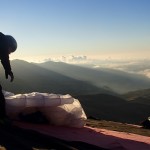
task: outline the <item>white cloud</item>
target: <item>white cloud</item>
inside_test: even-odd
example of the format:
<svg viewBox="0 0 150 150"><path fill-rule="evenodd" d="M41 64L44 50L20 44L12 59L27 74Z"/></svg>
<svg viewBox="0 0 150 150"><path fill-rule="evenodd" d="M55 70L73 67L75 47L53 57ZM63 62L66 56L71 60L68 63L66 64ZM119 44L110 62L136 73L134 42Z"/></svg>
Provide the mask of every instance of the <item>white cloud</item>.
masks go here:
<svg viewBox="0 0 150 150"><path fill-rule="evenodd" d="M150 78L150 69L146 69L144 70L139 72L139 74L142 74Z"/></svg>
<svg viewBox="0 0 150 150"><path fill-rule="evenodd" d="M75 56L73 55L69 57L68 61L70 62L74 62L79 63L87 61L87 56Z"/></svg>
<svg viewBox="0 0 150 150"><path fill-rule="evenodd" d="M88 60L87 56L83 55L76 55L78 56L72 55L68 55L70 56L66 56L56 57L44 59L45 63L47 61L55 61L59 62L60 60L60 62L73 63L77 64L80 63L78 64L83 63L87 63L91 61L89 60Z"/></svg>

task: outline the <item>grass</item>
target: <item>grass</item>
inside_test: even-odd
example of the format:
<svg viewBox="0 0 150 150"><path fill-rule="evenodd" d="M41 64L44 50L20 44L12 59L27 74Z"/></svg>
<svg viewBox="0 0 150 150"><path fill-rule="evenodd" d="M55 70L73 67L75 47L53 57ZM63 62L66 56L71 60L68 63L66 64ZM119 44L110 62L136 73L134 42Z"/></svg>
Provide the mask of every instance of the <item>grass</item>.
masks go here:
<svg viewBox="0 0 150 150"><path fill-rule="evenodd" d="M116 131L130 133L139 134L137 135L149 136L150 138L150 129L146 129L142 128L142 126L133 125L129 124L116 122L110 121L101 120L87 119L86 124L88 126L98 128L111 130Z"/></svg>

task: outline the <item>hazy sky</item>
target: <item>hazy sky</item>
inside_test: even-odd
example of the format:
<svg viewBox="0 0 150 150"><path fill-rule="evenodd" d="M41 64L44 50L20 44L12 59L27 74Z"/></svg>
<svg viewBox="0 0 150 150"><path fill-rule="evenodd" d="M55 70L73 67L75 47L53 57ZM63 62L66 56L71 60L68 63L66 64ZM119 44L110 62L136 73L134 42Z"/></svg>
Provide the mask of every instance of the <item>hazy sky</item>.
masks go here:
<svg viewBox="0 0 150 150"><path fill-rule="evenodd" d="M112 57L110 58L142 57L150 57L150 0L0 0L0 16L1 20L0 27L2 33L14 35L18 43L18 48L16 52L10 56L12 59L19 58L34 59L63 56L73 55L78 56L82 55L91 58Z"/></svg>

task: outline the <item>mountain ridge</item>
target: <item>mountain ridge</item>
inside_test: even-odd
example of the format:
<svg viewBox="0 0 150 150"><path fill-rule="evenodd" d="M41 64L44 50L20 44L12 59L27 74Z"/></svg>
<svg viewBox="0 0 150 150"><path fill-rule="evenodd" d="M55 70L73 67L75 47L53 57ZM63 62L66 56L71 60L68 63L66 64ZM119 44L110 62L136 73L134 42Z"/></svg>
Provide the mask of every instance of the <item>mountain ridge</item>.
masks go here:
<svg viewBox="0 0 150 150"><path fill-rule="evenodd" d="M15 60L11 62L15 77L13 84L8 82L9 81L5 80L4 73L1 79L1 82L3 86L3 89L15 93L23 93L36 91L43 92L55 93L66 94L76 95L81 94L92 93L111 92L113 93L114 92L109 90L97 87L89 82L76 79L63 75L54 71L51 71L47 69L41 67L36 64L32 63L29 63L25 61L17 60ZM0 71L2 72L2 67L0 67Z"/></svg>
<svg viewBox="0 0 150 150"><path fill-rule="evenodd" d="M142 90L132 91L125 94L123 94L123 97L129 101L132 102L134 102L142 104L150 105L150 89L144 89Z"/></svg>
<svg viewBox="0 0 150 150"><path fill-rule="evenodd" d="M78 98L85 111L88 117L91 117L96 118L100 120L114 121L118 122L135 124L139 124L144 120L150 115L149 105L143 104L141 104L134 102L127 101L127 100L117 96L106 94L98 94L94 95L84 95L76 96L77 100Z"/></svg>
<svg viewBox="0 0 150 150"><path fill-rule="evenodd" d="M71 77L75 79L79 79L85 81L87 81L98 87L102 88L103 87L107 87L117 93L122 94L120 93L125 93L130 91L142 89L150 87L150 80L149 78L142 75L135 74L113 69L103 68L97 69L85 67L77 65L69 64L61 62L55 62L49 61L47 62L46 62L38 64L40 66L47 69L52 70L58 73L60 73L69 77Z"/></svg>
<svg viewBox="0 0 150 150"><path fill-rule="evenodd" d="M85 83L87 83L97 88L116 93L123 94L128 92L137 90L146 89L150 87L150 79L144 75L140 75L117 70L113 69L103 68L97 69L85 67L77 65L69 64L62 62L56 62L50 61L42 63L31 63L21 60L12 60L11 62L13 71L16 77L17 74L17 79L20 78L21 74L17 68L17 66L21 68L27 68L21 72L27 75L29 73L30 75L30 71L34 73L35 77L39 74L43 76L44 77L47 73L51 76L50 72L47 71L51 71L52 74L60 77L61 79L60 75L66 78L71 79L75 81L81 81ZM35 69L34 67L41 67L39 68L43 70L41 72L36 70ZM29 66L33 66L28 68L24 67L27 65ZM33 71L33 70L38 73L36 75ZM55 80L56 84L57 83L56 81L58 80ZM42 80L42 78L38 81Z"/></svg>

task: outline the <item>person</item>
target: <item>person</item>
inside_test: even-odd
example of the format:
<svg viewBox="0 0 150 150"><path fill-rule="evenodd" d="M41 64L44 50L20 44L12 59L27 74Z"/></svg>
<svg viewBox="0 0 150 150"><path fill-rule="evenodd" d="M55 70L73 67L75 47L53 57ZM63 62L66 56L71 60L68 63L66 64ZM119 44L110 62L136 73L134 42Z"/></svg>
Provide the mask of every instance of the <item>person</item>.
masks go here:
<svg viewBox="0 0 150 150"><path fill-rule="evenodd" d="M12 71L11 68L9 57L9 53L10 54L16 50L17 48L17 43L15 39L10 35L6 35L1 32L0 33L0 57L1 63L5 71L5 76L7 80L9 76L10 78L11 83L14 79L14 76ZM2 90L2 86L0 84L0 119L3 119L7 117L5 107L5 98Z"/></svg>

